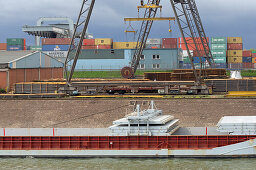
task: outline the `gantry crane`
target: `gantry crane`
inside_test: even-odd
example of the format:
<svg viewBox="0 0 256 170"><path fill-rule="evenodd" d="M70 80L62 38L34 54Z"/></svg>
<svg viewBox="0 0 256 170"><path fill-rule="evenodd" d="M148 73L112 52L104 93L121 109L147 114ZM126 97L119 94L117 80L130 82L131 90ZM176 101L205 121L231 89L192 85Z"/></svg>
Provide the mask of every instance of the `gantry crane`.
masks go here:
<svg viewBox="0 0 256 170"><path fill-rule="evenodd" d="M201 70L203 67L203 63L201 59L202 56L206 56L206 59L210 67L214 67L214 63L212 55L210 51L209 45L199 14L195 1L196 0L170 0L177 22L190 59L195 77L196 79L194 88L201 91L206 90L207 92L207 86L203 85L202 78L202 74ZM66 86L64 90L66 91L75 91L71 84L71 80L74 72L77 60L80 54L82 43L88 26L95 2L95 0L83 0L82 6L79 15L75 29L75 32L72 39L65 64ZM145 4L143 0L141 0L141 6L138 7L138 9L144 9L144 14L138 38L135 52L132 59L131 66L125 67L121 70L122 76L125 78L134 78L135 73L138 67L142 53L146 44L147 39L149 35L154 20L155 20L158 9L163 8L160 5L160 0L148 0ZM199 56L200 60L201 68L199 72L195 69L194 60L190 50L196 51ZM190 44L186 38L187 37L191 37L192 42L195 46L195 48L191 49ZM71 60L73 61L70 73L68 73L68 66ZM79 27L83 27L81 34L78 35L78 31ZM78 45L74 45L76 39L77 39Z"/></svg>

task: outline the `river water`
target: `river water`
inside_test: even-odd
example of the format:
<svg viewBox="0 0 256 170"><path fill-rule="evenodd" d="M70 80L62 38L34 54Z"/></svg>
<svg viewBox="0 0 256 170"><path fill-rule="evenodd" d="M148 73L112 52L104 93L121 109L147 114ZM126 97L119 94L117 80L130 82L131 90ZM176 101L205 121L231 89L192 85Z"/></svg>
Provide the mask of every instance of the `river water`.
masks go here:
<svg viewBox="0 0 256 170"><path fill-rule="evenodd" d="M102 159L97 158L93 159L41 159L33 158L15 159L7 158L5 159L0 159L0 169L9 170L35 170L49 170L53 169L66 170L86 169L90 170L95 169L103 169L107 170L112 169L116 170L125 169L134 170L138 169L143 170L164 170L168 169L183 170L194 170L209 170L207 169L217 170L221 169L228 170L234 170L238 169L247 170L256 170L256 158L244 159L189 159L184 158L180 159L173 158L165 159L110 159L106 158Z"/></svg>

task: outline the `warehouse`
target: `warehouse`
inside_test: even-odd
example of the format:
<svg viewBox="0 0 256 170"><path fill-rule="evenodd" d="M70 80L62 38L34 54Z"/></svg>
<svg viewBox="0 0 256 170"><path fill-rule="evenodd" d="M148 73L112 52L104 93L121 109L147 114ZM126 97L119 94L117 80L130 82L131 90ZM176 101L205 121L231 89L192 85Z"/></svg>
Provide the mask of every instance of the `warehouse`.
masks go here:
<svg viewBox="0 0 256 170"><path fill-rule="evenodd" d="M0 51L0 88L9 91L13 84L20 82L26 82L42 80L54 79L59 78L63 78L63 68L64 64L61 62L41 52L21 51Z"/></svg>
<svg viewBox="0 0 256 170"><path fill-rule="evenodd" d="M133 55L135 51L134 49L89 49L87 50L82 50L80 55L76 66L76 70L92 70L96 71L105 70L119 70L126 66L129 66L132 60ZM180 49L144 49L142 57L138 69L149 70L170 70L178 68L178 60L182 55Z"/></svg>

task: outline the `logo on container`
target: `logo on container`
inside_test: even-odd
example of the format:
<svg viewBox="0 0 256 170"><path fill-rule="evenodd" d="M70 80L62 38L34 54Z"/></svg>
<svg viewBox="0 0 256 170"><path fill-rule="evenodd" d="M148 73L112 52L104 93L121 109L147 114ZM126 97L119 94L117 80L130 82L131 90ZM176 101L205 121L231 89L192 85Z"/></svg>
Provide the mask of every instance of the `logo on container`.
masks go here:
<svg viewBox="0 0 256 170"><path fill-rule="evenodd" d="M57 44L56 47L55 46L54 51L61 51L61 50Z"/></svg>

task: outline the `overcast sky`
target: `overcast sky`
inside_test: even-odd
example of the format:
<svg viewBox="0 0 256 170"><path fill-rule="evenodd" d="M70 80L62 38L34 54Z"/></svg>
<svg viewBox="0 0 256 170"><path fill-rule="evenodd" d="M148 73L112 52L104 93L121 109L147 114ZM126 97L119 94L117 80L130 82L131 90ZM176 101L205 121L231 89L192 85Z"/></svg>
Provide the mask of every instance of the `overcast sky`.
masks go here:
<svg viewBox="0 0 256 170"><path fill-rule="evenodd" d="M207 36L239 36L243 37L244 47L248 49L251 48L256 48L255 39L256 41L256 14L255 10L256 4L256 0L196 0L205 29ZM0 0L0 42L5 42L5 38L21 38L23 37L28 39L28 44L30 45L34 43L33 37L26 34L21 31L23 25L35 25L37 19L41 17L64 17L70 17L76 20L81 3L82 0ZM137 6L141 0L96 0L95 6L89 28L89 32L93 34L97 38L114 38L115 41L126 41L126 36L124 30L128 27L128 23L124 23L123 18L128 17L137 17ZM176 37L180 37L180 36L177 24L172 23L173 29L173 34L168 33L169 25L168 21L158 21L155 22L150 35L150 38ZM167 17L174 16L171 7L169 0L162 0L163 9L162 16ZM132 34L128 35L128 40L132 40ZM138 29L138 24L133 23L133 26Z"/></svg>

